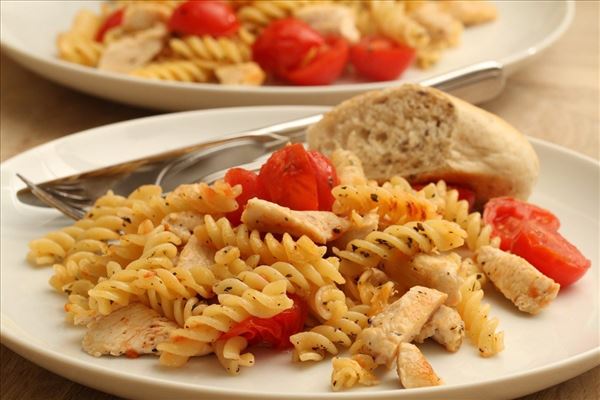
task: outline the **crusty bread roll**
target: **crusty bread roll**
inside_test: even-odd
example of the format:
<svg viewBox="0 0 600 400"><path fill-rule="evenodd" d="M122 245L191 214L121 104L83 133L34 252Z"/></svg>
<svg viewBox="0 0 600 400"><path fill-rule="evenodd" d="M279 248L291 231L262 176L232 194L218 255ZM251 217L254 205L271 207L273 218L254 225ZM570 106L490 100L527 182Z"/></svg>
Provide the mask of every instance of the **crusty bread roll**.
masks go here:
<svg viewBox="0 0 600 400"><path fill-rule="evenodd" d="M496 196L511 196L527 200L539 173L539 163L536 153L525 137L502 119L468 103L435 89L407 83L399 87L365 93L345 101L324 115L322 120L309 128L307 133L309 147L329 155L336 147L353 151L361 160L368 179L384 181L395 175L401 175L413 183L431 182L443 179L448 182L467 186L475 191L479 203Z"/></svg>

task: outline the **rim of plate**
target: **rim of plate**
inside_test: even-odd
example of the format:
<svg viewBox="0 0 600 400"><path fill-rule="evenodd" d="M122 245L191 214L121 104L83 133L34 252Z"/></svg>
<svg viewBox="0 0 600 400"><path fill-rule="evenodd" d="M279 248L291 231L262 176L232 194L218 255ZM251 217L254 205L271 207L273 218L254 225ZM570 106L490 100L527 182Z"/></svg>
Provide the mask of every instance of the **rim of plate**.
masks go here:
<svg viewBox="0 0 600 400"><path fill-rule="evenodd" d="M94 364L92 358L88 361L81 360L44 347L36 343L32 344L19 336L19 326L0 311L0 340L18 354L29 353L65 364L78 369L91 371L103 377L125 379L152 387L182 389L203 394L226 395L235 395L246 397L259 396L270 399L278 399L282 398L297 399L309 397L320 398L363 398L366 392L322 393L299 393L251 391L232 388L218 388L173 381L161 378L149 377L120 370L115 370ZM290 110L313 112L322 112L332 107L320 106L254 106L252 107L234 107L178 112L140 118L97 127L66 136L40 145L14 156L0 164L3 169L34 152L78 136L102 134L102 130L110 130L117 126L121 127L142 122L176 119L183 115L203 115L226 112L230 110L246 111L276 109L281 111ZM564 359L525 371L516 372L497 378L475 383L467 383L444 386L411 389L410 393L415 395L424 394L449 393L471 388L485 389L490 386L509 382L515 379L534 378L554 369L570 367L581 363L596 360L595 365L600 364L600 346ZM592 167L600 169L600 162L588 156L542 139L527 137L536 146L545 147L591 164ZM397 389L388 389L369 393L370 398L382 398L394 394L400 394ZM63 372L52 368L47 368L60 376Z"/></svg>
<svg viewBox="0 0 600 400"><path fill-rule="evenodd" d="M364 91L380 89L406 82L405 80L397 80L382 82L353 83L347 84L308 86L270 85L254 87L250 86L232 86L209 83L196 83L161 81L129 76L109 71L100 71L95 68L82 66L55 58L50 58L36 54L7 41L4 35L0 35L0 46L23 57L56 67L65 69L92 77L134 84L192 91L207 91L230 92L249 94L273 93L282 94L314 94L326 92L331 93L340 93L357 90ZM565 12L561 21L548 36L528 48L511 55L495 61L506 67L536 55L554 43L568 28L571 24L575 13L575 0L561 0L565 5ZM0 29L4 31L3 23Z"/></svg>

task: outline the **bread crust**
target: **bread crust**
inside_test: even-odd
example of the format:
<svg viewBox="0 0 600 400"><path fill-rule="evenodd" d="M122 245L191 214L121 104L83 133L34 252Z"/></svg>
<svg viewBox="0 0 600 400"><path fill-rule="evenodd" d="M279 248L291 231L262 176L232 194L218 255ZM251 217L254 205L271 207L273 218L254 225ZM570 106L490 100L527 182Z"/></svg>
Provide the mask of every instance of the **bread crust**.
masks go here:
<svg viewBox="0 0 600 400"><path fill-rule="evenodd" d="M479 203L496 196L511 196L526 200L530 194L539 174L539 159L525 136L499 117L450 95L435 89L414 84L406 84L399 87L365 93L345 101L324 115L322 120L308 129L307 135L309 147L330 154L335 148L344 148L355 152L362 162L367 178L383 181L395 175L403 176L413 183L429 182L443 179L450 183L466 185L474 190Z"/></svg>

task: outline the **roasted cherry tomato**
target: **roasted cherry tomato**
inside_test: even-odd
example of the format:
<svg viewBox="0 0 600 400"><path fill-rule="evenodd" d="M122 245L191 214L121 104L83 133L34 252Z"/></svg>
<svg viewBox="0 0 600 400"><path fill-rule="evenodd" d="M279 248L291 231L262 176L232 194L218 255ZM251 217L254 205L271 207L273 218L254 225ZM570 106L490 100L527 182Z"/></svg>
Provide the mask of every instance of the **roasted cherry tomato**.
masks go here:
<svg viewBox="0 0 600 400"><path fill-rule="evenodd" d="M523 224L519 232L514 239L511 251L525 259L537 268L542 273L560 284L563 288L573 283L582 277L591 265L591 261L584 256L577 248L568 241L559 233L548 226L533 220L529 220Z"/></svg>
<svg viewBox="0 0 600 400"><path fill-rule="evenodd" d="M294 69L304 61L311 51L313 52L325 44L324 38L317 32L304 22L293 18L287 18L285 19L277 20L268 25L262 32L253 45L252 51L254 60L266 71L282 77L290 70Z"/></svg>
<svg viewBox="0 0 600 400"><path fill-rule="evenodd" d="M342 73L347 63L349 51L349 47L346 41L340 38L331 37L326 39L326 45L314 51L314 54L309 54L302 64L284 74L283 77L288 81L297 85L326 85L331 83L337 79Z"/></svg>
<svg viewBox="0 0 600 400"><path fill-rule="evenodd" d="M560 225L558 218L550 212L544 209L527 202L508 197L500 197L489 200L484 209L483 218L485 223L490 224L493 228L493 235L501 238L501 249L510 251L515 237L519 232L524 221L534 221L551 231L557 231Z"/></svg>
<svg viewBox="0 0 600 400"><path fill-rule="evenodd" d="M333 188L339 184L339 180L335 168L329 159L321 153L313 149L309 154L315 168L316 174L318 196L319 198L319 209L323 211L331 211L334 200L334 198L331 192Z"/></svg>
<svg viewBox="0 0 600 400"><path fill-rule="evenodd" d="M237 336L244 336L250 345L265 343L277 349L284 349L291 346L289 337L298 332L304 327L308 309L306 303L298 297L290 295L294 302L293 307L270 318L266 318L250 317L236 324L227 332L222 335L219 339L226 339Z"/></svg>
<svg viewBox="0 0 600 400"><path fill-rule="evenodd" d="M326 157L317 152L307 152L301 144L293 144L276 151L262 167L259 174L259 182L265 189L266 195L270 201L295 210L330 210L333 199L330 189L339 182L334 168Z"/></svg>
<svg viewBox="0 0 600 400"><path fill-rule="evenodd" d="M169 31L182 35L194 35L201 36L205 35L218 36L228 36L233 34L239 29L239 23L235 14L230 5L223 1L213 0L190 0L183 3L175 9L168 23Z"/></svg>
<svg viewBox="0 0 600 400"><path fill-rule="evenodd" d="M331 83L342 73L348 58L348 44L341 38L330 38L326 39L304 22L293 18L287 18L280 20L276 20L264 29L253 45L253 59L265 70L280 78L299 85L318 85Z"/></svg>
<svg viewBox="0 0 600 400"><path fill-rule="evenodd" d="M273 153L266 163L262 167L259 174L259 180L265 189L270 200L280 205L296 210L319 210L319 202L317 183L314 165L308 153L301 144L293 144L285 147Z"/></svg>
<svg viewBox="0 0 600 400"><path fill-rule="evenodd" d="M257 174L252 171L249 171L242 168L230 168L223 179L232 186L239 184L242 186L242 193L235 199L238 203L238 209L225 215L233 226L237 226L241 221L241 215L248 200L255 197L263 199L268 199L265 191L261 184L259 183Z"/></svg>
<svg viewBox="0 0 600 400"><path fill-rule="evenodd" d="M350 59L359 74L364 76L369 79L381 81L395 79L411 64L415 57L415 52L412 48L398 44L386 38L378 37L365 37L358 43L352 46L350 50Z"/></svg>
<svg viewBox="0 0 600 400"><path fill-rule="evenodd" d="M123 21L124 9L120 9L115 11L108 16L98 30L96 34L95 40L99 42L103 42L106 32L111 29L122 24Z"/></svg>

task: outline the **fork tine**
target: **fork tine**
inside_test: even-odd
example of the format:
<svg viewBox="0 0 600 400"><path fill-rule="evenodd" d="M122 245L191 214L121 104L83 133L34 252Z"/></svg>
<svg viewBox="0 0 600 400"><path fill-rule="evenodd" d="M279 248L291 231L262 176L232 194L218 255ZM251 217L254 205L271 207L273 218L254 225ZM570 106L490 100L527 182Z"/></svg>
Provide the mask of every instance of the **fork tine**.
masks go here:
<svg viewBox="0 0 600 400"><path fill-rule="evenodd" d="M79 220L85 215L85 211L81 208L72 205L36 185L18 173L16 175L24 182L35 196L43 202L56 209L65 215L75 220Z"/></svg>
<svg viewBox="0 0 600 400"><path fill-rule="evenodd" d="M59 197L63 197L70 200L70 201L79 202L86 203L84 204L88 204L92 201L91 200L88 196L71 193L61 190L57 190L57 188L53 187L39 187Z"/></svg>

